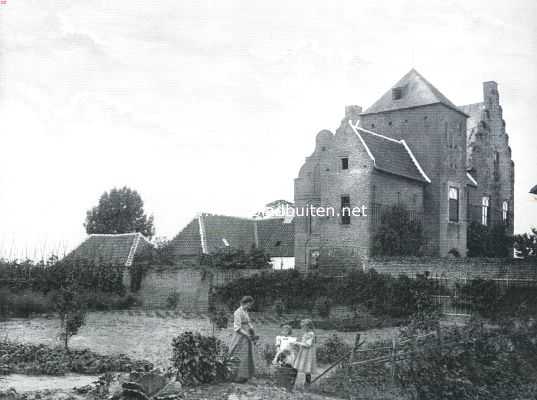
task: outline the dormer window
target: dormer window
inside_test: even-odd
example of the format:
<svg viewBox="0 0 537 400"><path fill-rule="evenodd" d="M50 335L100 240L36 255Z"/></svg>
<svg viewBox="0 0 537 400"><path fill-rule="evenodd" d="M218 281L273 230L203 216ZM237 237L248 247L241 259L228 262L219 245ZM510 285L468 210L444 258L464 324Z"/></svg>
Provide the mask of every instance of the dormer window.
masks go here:
<svg viewBox="0 0 537 400"><path fill-rule="evenodd" d="M403 96L403 87L396 87L392 89L392 99L394 100L398 100L402 98Z"/></svg>

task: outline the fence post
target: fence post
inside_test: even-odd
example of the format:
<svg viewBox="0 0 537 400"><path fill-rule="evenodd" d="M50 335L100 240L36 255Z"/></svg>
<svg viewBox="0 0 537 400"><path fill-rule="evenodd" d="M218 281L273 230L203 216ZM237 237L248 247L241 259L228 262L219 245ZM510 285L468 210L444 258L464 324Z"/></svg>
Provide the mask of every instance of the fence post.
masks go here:
<svg viewBox="0 0 537 400"><path fill-rule="evenodd" d="M393 337L392 338L392 342L391 367L391 377L392 385L395 385L396 367L396 363L397 345L397 341L395 336Z"/></svg>

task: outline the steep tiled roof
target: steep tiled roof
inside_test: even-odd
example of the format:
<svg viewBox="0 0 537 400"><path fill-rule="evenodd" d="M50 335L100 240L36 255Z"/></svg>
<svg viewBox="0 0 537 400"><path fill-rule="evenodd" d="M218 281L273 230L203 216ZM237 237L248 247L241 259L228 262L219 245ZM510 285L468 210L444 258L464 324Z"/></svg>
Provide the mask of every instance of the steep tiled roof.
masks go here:
<svg viewBox="0 0 537 400"><path fill-rule="evenodd" d="M220 248L226 247L226 243L232 247L248 251L255 245L254 225L251 219L218 215L205 214L202 216L205 233L206 252L211 253Z"/></svg>
<svg viewBox="0 0 537 400"><path fill-rule="evenodd" d="M349 122L353 129L360 139L374 163L375 168L381 171L426 183L430 183L430 179L426 175L404 140L396 140L353 125Z"/></svg>
<svg viewBox="0 0 537 400"><path fill-rule="evenodd" d="M530 192L528 193L535 194L537 195L537 185L535 185L530 191Z"/></svg>
<svg viewBox="0 0 537 400"><path fill-rule="evenodd" d="M276 218L274 219L260 220L256 221L258 234L259 247L264 249L271 257L294 257L294 221L290 223L285 223L283 218Z"/></svg>
<svg viewBox="0 0 537 400"><path fill-rule="evenodd" d="M66 256L66 259L106 265L122 265L127 266L131 265L134 257L144 249L152 245L144 236L139 233L128 233L124 234L92 234L74 250Z"/></svg>
<svg viewBox="0 0 537 400"><path fill-rule="evenodd" d="M208 214L202 214L194 219L172 240L171 245L176 256L193 256L205 253L212 253L221 248L228 246L248 251L255 245L266 250L272 256L292 256L294 249L294 223L286 224L282 218L261 219L257 220L237 217Z"/></svg>
<svg viewBox="0 0 537 400"><path fill-rule="evenodd" d="M373 114L383 112L416 107L434 104L442 104L456 111L466 115L463 111L456 106L436 88L414 69L412 69L378 100L362 114ZM392 89L401 87L401 97L398 99L394 99Z"/></svg>

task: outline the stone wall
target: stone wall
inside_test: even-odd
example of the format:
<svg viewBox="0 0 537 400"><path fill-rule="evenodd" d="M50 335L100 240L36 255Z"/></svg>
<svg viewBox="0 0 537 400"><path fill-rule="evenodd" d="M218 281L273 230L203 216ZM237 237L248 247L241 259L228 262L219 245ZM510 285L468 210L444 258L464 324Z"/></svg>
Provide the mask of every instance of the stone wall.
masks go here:
<svg viewBox="0 0 537 400"><path fill-rule="evenodd" d="M375 269L377 272L390 274L396 276L403 274L413 277L417 274L424 274L427 272L432 278L459 279L475 279L479 278L486 279L527 280L537 280L537 265L533 262L515 259L470 258L396 257L380 257L367 259L364 265L365 269Z"/></svg>
<svg viewBox="0 0 537 400"><path fill-rule="evenodd" d="M209 291L211 287L222 286L234 280L244 276L250 276L261 271L257 269L231 270L220 270L209 273L202 269L198 268L185 268L154 266L149 269L142 280L140 290L136 293L141 299L144 307L152 309L167 307L167 300L170 295L176 291L179 295L179 304L178 308L184 311L207 313L208 308ZM124 281L127 285L130 280L130 274L127 270Z"/></svg>

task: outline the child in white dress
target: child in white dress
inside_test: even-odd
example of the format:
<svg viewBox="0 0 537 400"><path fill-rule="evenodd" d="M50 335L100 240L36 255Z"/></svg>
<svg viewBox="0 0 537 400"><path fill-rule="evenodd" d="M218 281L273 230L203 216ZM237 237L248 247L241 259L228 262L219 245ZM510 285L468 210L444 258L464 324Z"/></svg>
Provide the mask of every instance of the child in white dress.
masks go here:
<svg viewBox="0 0 537 400"><path fill-rule="evenodd" d="M286 365L292 367L294 364L296 353L295 347L292 345L297 342L297 338L292 336L292 328L288 325L284 325L282 328L282 335L276 337L276 343L277 352L274 358L273 363L274 364Z"/></svg>

